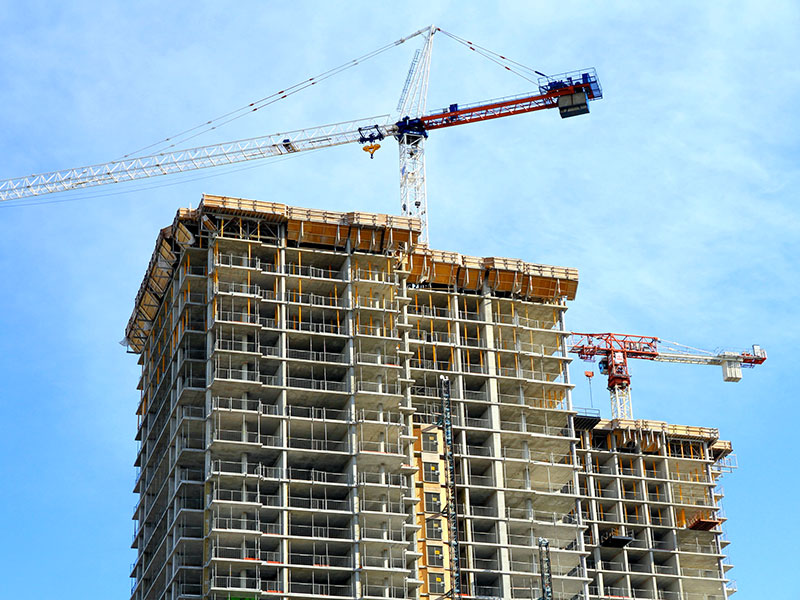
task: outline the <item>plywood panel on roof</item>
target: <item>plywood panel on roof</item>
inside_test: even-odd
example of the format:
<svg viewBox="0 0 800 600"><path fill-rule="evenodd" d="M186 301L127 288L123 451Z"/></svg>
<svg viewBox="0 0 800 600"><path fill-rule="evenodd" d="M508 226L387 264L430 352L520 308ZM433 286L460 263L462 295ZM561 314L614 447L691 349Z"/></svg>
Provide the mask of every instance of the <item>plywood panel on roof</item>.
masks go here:
<svg viewBox="0 0 800 600"><path fill-rule="evenodd" d="M343 222L344 214L340 212L330 211L319 209L288 207L287 215L290 220L297 220L317 223L334 224L339 224Z"/></svg>
<svg viewBox="0 0 800 600"><path fill-rule="evenodd" d="M203 195L201 207L208 209L214 209L223 210L232 214L246 214L260 218L269 221L282 221L286 219L288 206L281 203L208 195Z"/></svg>

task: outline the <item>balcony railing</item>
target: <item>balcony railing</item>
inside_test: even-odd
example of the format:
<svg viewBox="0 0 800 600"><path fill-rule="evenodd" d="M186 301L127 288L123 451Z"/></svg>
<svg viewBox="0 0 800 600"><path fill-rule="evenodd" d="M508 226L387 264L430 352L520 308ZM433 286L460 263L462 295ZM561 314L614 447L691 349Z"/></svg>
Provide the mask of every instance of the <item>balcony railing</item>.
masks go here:
<svg viewBox="0 0 800 600"><path fill-rule="evenodd" d="M361 268L361 269L352 269L352 279L356 281L366 281L388 283L394 283L394 277L385 271L375 269L375 270Z"/></svg>
<svg viewBox="0 0 800 600"><path fill-rule="evenodd" d="M340 363L346 364L350 362L349 357L342 353L337 353L321 352L306 350L293 349L289 348L287 352L287 357L291 359L297 359L317 362Z"/></svg>
<svg viewBox="0 0 800 600"><path fill-rule="evenodd" d="M352 528L316 526L291 523L289 527L289 535L301 537L340 539L353 539Z"/></svg>
<svg viewBox="0 0 800 600"><path fill-rule="evenodd" d="M288 275L329 279L343 279L339 271L330 266L325 268L301 265L293 263L287 263L283 268L283 272Z"/></svg>
<svg viewBox="0 0 800 600"><path fill-rule="evenodd" d="M339 298L336 296L327 296L310 293L301 293L298 291L288 291L285 297L288 302L319 306L336 307L344 307L345 303L344 298Z"/></svg>
<svg viewBox="0 0 800 600"><path fill-rule="evenodd" d="M358 352L356 356L357 363L390 366L400 366L399 358L395 355L379 354Z"/></svg>
<svg viewBox="0 0 800 600"><path fill-rule="evenodd" d="M298 449L333 452L341 452L348 453L350 450L349 441L344 441L330 440L311 438L305 438L295 437L290 435L288 442L288 447L294 449Z"/></svg>
<svg viewBox="0 0 800 600"><path fill-rule="evenodd" d="M341 473L321 471L313 469L300 469L290 467L288 470L288 477L291 479L323 483L340 484L350 484L350 478L347 473Z"/></svg>
<svg viewBox="0 0 800 600"><path fill-rule="evenodd" d="M315 510L322 511L351 511L351 505L349 500L344 500L289 496L289 507Z"/></svg>
<svg viewBox="0 0 800 600"><path fill-rule="evenodd" d="M211 577L211 587L218 588L257 591L261 591L261 580L257 577L244 577L237 575L215 575Z"/></svg>
<svg viewBox="0 0 800 600"><path fill-rule="evenodd" d="M407 483L404 475L397 473L392 473L386 472L382 473L378 472L374 472L358 471L358 484L363 485L371 484L373 485L390 486L405 487Z"/></svg>
<svg viewBox="0 0 800 600"><path fill-rule="evenodd" d="M288 405L285 412L291 417L306 418L318 420L325 420L345 422L349 420L349 411L345 409L333 409L324 407Z"/></svg>
<svg viewBox="0 0 800 600"><path fill-rule="evenodd" d="M250 257L243 255L228 254L218 253L215 258L215 264L219 266L247 268L260 269L260 260L255 257Z"/></svg>
<svg viewBox="0 0 800 600"><path fill-rule="evenodd" d="M402 455L402 447L400 444L388 442L370 441L358 441L358 448L360 452L373 452L387 454L395 454Z"/></svg>
<svg viewBox="0 0 800 600"><path fill-rule="evenodd" d="M319 596L348 597L352 597L352 585L340 585L321 583L289 582L289 592L295 594L299 594Z"/></svg>
<svg viewBox="0 0 800 600"><path fill-rule="evenodd" d="M393 338L397 338L398 336L397 330L387 326L378 324L379 325L370 325L361 323L357 325L356 330L357 335Z"/></svg>
<svg viewBox="0 0 800 600"><path fill-rule="evenodd" d="M256 532L261 530L261 525L259 521L254 519L230 517L225 517L213 516L211 522L211 529L252 531Z"/></svg>
<svg viewBox="0 0 800 600"><path fill-rule="evenodd" d="M322 379L314 379L294 377L287 377L287 383L288 387L339 392L346 392L348 387L347 382L345 381L333 381Z"/></svg>
<svg viewBox="0 0 800 600"><path fill-rule="evenodd" d="M387 598L404 599L409 598L408 590L402 587L396 586L377 586L366 584L364 587L364 597L375 598Z"/></svg>
<svg viewBox="0 0 800 600"><path fill-rule="evenodd" d="M449 318L452 316L452 312L446 307L431 306L427 305L410 304L408 307L408 313L415 315L440 317Z"/></svg>
<svg viewBox="0 0 800 600"><path fill-rule="evenodd" d="M242 294L247 295L260 296L260 286L253 284L242 283L236 282L220 281L215 284L215 290L219 293Z"/></svg>
<svg viewBox="0 0 800 600"><path fill-rule="evenodd" d="M355 382L357 391L361 392L385 394L397 395L401 394L401 389L399 385L400 384L392 383L359 380Z"/></svg>
<svg viewBox="0 0 800 600"><path fill-rule="evenodd" d="M428 343L438 343L453 344L457 343L457 336L453 333L449 333L445 331L432 331L434 332L414 329L409 330L409 338L413 340Z"/></svg>
<svg viewBox="0 0 800 600"><path fill-rule="evenodd" d="M362 527L360 529L361 538L369 540L381 540L399 542L408 542L402 529L386 527L385 528L373 527Z"/></svg>
<svg viewBox="0 0 800 600"><path fill-rule="evenodd" d="M361 567L374 567L388 569L406 569L406 561L405 557L399 556L400 557L370 555L362 554L361 557Z"/></svg>
<svg viewBox="0 0 800 600"><path fill-rule="evenodd" d="M362 511L376 512L381 513L387 513L406 514L406 505L401 502L396 502L380 500L371 500L361 499L360 506Z"/></svg>
<svg viewBox="0 0 800 600"><path fill-rule="evenodd" d="M287 329L290 330L301 331L313 333L318 333L340 335L347 335L347 329L345 325L339 325L330 323L307 321L302 321L295 319L289 321L287 324Z"/></svg>
<svg viewBox="0 0 800 600"><path fill-rule="evenodd" d="M353 557L348 555L344 556L339 555L319 554L289 553L289 564L296 565L306 565L318 567L333 567L352 568L353 564Z"/></svg>
<svg viewBox="0 0 800 600"><path fill-rule="evenodd" d="M259 324L259 315L255 313L250 313L242 311L218 309L215 318L218 321L254 324Z"/></svg>

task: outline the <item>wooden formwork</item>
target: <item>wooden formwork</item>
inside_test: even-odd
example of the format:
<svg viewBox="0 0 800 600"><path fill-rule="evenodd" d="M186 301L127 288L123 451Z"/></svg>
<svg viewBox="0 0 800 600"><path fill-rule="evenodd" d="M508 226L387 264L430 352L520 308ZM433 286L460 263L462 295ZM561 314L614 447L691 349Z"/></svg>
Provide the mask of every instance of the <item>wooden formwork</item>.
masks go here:
<svg viewBox="0 0 800 600"><path fill-rule="evenodd" d="M459 286L464 289L478 291L482 288L485 275L484 258L469 256L461 256L461 271L459 274Z"/></svg>
<svg viewBox="0 0 800 600"><path fill-rule="evenodd" d="M295 242L330 246L336 248L343 248L349 240L354 249L368 251L383 251L395 249L401 244L408 247L416 243L421 231L419 219L364 212L343 212L288 206L280 203L205 195L200 208L205 211L247 216L269 221L287 223L287 238Z"/></svg>
<svg viewBox="0 0 800 600"><path fill-rule="evenodd" d="M574 299L577 290L578 280L578 273L576 269L527 263L522 260L497 257L489 257L483 260L487 273L487 282L490 288L496 291L511 293L527 297L544 298L565 297L569 300Z"/></svg>
<svg viewBox="0 0 800 600"><path fill-rule="evenodd" d="M420 221L414 218L362 212L341 212L288 206L282 203L209 195L204 195L198 209L179 209L172 225L161 230L126 331L129 347L136 352L141 352L153 319L174 271L180 248L202 243L191 231L214 230L215 217L238 217L240 230L243 219L252 219L258 222L286 223L288 240L301 244L312 244L342 249L349 243L352 249L369 252L401 254L405 256L403 263L411 284L428 284L464 290L481 291L485 283L494 291L510 293L523 298L541 300L574 299L578 283L578 270L527 263L521 260L493 257L483 258L430 249L427 245L419 243Z"/></svg>

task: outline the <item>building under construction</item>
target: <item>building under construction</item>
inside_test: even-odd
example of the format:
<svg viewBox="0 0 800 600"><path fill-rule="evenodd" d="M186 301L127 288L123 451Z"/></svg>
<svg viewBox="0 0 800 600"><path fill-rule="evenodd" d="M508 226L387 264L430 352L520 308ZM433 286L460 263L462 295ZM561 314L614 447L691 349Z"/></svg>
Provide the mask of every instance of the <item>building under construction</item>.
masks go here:
<svg viewBox="0 0 800 600"><path fill-rule="evenodd" d="M420 242L420 221L407 217L302 209L274 203L206 196L196 210L180 209L173 223L161 231L126 331L129 346L141 363L134 548L139 552L132 570L132 600L303 598L502 598L724 600L736 589L727 576L718 476L733 465L730 444L719 439L717 430L638 420L607 420L572 405L565 312L579 285L577 270L432 250Z"/></svg>

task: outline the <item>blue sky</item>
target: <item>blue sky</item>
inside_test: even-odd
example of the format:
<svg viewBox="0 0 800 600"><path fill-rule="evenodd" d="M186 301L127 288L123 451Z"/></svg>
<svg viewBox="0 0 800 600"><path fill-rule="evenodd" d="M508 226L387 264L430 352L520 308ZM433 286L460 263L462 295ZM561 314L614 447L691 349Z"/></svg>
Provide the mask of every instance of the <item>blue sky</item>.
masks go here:
<svg viewBox="0 0 800 600"><path fill-rule="evenodd" d="M639 363L632 365L635 416L719 428L738 453L740 469L723 480L731 553L741 597L795 598L791 543L800 537L791 509L798 507L798 482L781 479L793 466L793 433L798 411L790 396L800 296L798 186L800 10L795 2L666 3L406 2L391 9L375 1L339 3L51 2L6 3L0 6L0 152L0 179L110 160L286 87L432 23L546 73L596 66L606 94L589 116L563 121L550 111L436 132L426 146L432 245L468 254L507 256L579 268L582 282L567 319L573 330L636 332L709 349L764 345L771 358L737 384L723 384L718 368ZM138 366L118 345L159 228L170 223L178 206L196 205L203 191L314 207L396 213L399 209L397 153L389 141L371 162L357 146L332 149L278 162L110 188L31 206L0 206L0 407L0 471L3 475L0 595L127 598L131 540ZM312 89L197 140L198 145L393 112L416 44L409 43ZM528 91L528 85L442 36L435 41L429 99L430 109ZM590 404L582 363L574 363L575 404ZM596 377L592 400L608 414L607 393Z"/></svg>

